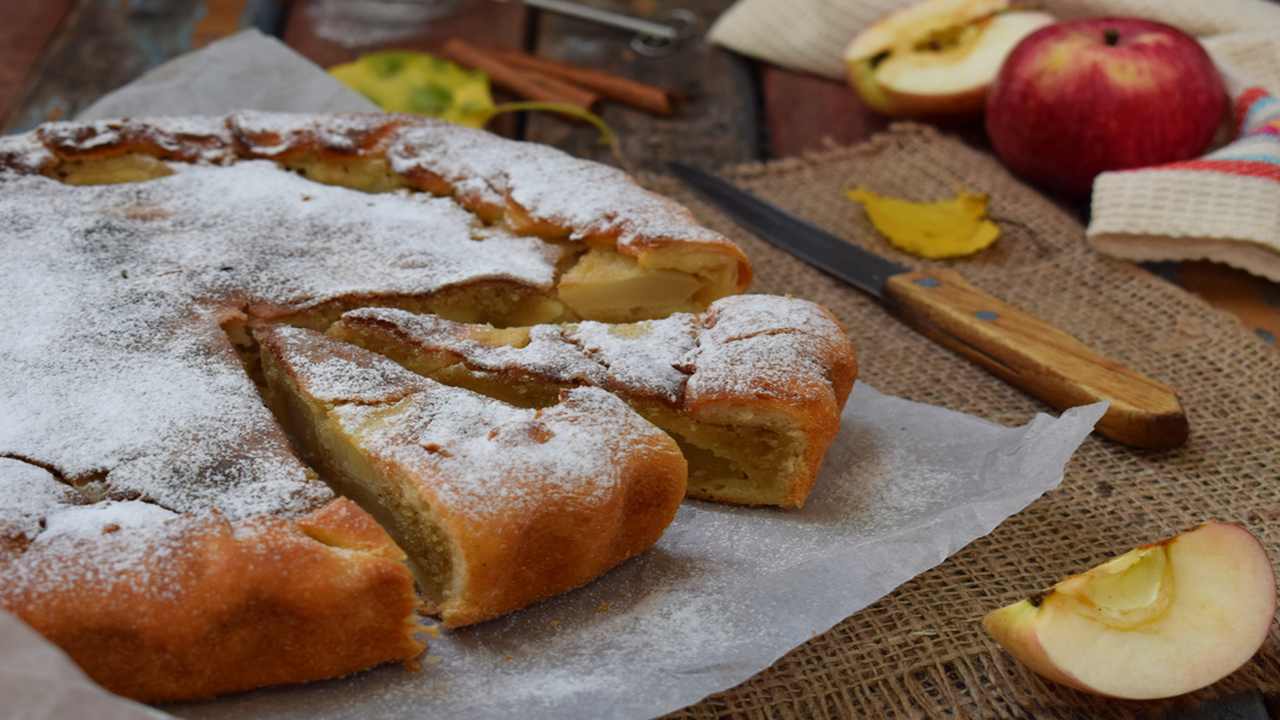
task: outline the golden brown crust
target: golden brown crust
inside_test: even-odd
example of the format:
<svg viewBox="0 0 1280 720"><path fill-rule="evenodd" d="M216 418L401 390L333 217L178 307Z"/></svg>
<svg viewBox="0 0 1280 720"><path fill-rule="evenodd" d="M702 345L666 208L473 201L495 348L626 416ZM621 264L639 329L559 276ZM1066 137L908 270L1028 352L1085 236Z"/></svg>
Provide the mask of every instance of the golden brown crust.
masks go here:
<svg viewBox="0 0 1280 720"><path fill-rule="evenodd" d="M281 123L276 116L249 113L228 115L226 124L235 140L240 156L281 160L306 156L365 157L385 154L387 146L399 128L422 120L409 115L375 113L336 116L328 122L320 124L305 116L297 116L297 122ZM264 122L261 118L271 118Z"/></svg>
<svg viewBox="0 0 1280 720"><path fill-rule="evenodd" d="M416 600L411 577L389 537L349 500L339 499L295 522L267 518L233 524L219 517L179 516L165 531L160 551L120 575L87 566L94 556L77 552L78 541L27 549L5 572L14 584L5 591L3 606L69 654L89 676L113 692L148 702L200 698L276 684L336 677L384 663L415 658L425 646L413 637ZM124 535L138 531L125 528L111 534ZM110 542L130 543L123 536Z"/></svg>
<svg viewBox="0 0 1280 720"><path fill-rule="evenodd" d="M61 161L100 159L135 154L146 155L157 159L184 162L227 162L235 158L234 148L222 118L195 117L191 118L118 119L84 123L76 122L54 122L41 125L35 132L36 137Z"/></svg>
<svg viewBox="0 0 1280 720"><path fill-rule="evenodd" d="M533 519L513 515L480 534L463 530L464 518L450 518L464 543L458 554L467 558L468 571L457 601L441 606L441 619L447 627L459 627L489 620L581 586L653 546L673 519L685 492L686 464L675 443L655 429L656 434L632 445L629 453L618 458L619 492L605 503L581 504L558 497L540 507Z"/></svg>

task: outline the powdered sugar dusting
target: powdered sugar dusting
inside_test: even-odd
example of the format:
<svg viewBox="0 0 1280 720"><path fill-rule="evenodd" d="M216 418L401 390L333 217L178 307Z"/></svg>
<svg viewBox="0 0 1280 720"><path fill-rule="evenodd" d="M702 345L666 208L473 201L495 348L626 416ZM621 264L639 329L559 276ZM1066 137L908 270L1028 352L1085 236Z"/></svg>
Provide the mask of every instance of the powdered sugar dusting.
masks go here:
<svg viewBox="0 0 1280 720"><path fill-rule="evenodd" d="M374 149L369 147L374 139L384 133L395 130L395 117L377 113L327 115L322 120L309 115L255 111L240 111L228 117L227 124L250 153L257 156L272 157L316 143L323 149L348 154Z"/></svg>
<svg viewBox="0 0 1280 720"><path fill-rule="evenodd" d="M834 366L852 360L847 335L826 309L809 301L774 296L745 295L723 298L712 305L705 314L698 346L681 361L693 371L686 386L686 400L691 403L726 398L774 399L801 402L830 397Z"/></svg>
<svg viewBox="0 0 1280 720"><path fill-rule="evenodd" d="M386 458L429 480L434 497L452 514L466 516L478 521L559 506L566 502L577 507L603 506L623 490L621 462L637 442L652 440L658 432L614 396L593 388L571 389L561 403L542 412L513 408L464 390L438 385L406 397L393 416L380 416L381 423L360 437L361 446L376 456ZM358 432L378 410L368 406L344 405L334 413L349 432ZM599 428L610 428L606 436Z"/></svg>
<svg viewBox="0 0 1280 720"><path fill-rule="evenodd" d="M177 514L153 504L137 501L108 502L88 506L71 507L49 514L46 519L46 529L37 539L37 543L47 543L62 537L71 537L92 539L124 529L134 530L154 527L175 518Z"/></svg>
<svg viewBox="0 0 1280 720"><path fill-rule="evenodd" d="M817 304L784 296L760 295L738 295L719 299L708 309L706 324L706 337L718 344L757 335L781 332L790 333L799 333L832 339L844 337L843 330L830 313Z"/></svg>
<svg viewBox="0 0 1280 720"><path fill-rule="evenodd" d="M202 543L217 544L216 528L226 528L226 524L214 518L205 519L188 515L178 515L147 504L134 502L72 508L50 516L52 531L43 532L25 552L4 568L4 582L0 584L0 602L39 606L44 603L79 604L104 612L104 605L113 605L112 615L128 614L140 602L155 610L155 601L178 602L193 579L184 573L186 559L195 554ZM68 588L74 588L75 595L58 595Z"/></svg>
<svg viewBox="0 0 1280 720"><path fill-rule="evenodd" d="M12 170L25 173L36 173L54 161L54 155L32 134L0 137L0 174L4 173L6 168Z"/></svg>
<svg viewBox="0 0 1280 720"><path fill-rule="evenodd" d="M504 205L509 198L534 218L570 228L570 240L595 235L616 237L620 246L678 238L682 241L733 246L725 237L699 225L682 205L641 188L619 169L578 159L549 146L506 140L482 131L440 124L424 124L404 129L387 151L393 169L405 175L424 170L442 177L452 185L458 195L476 198L488 204Z"/></svg>
<svg viewBox="0 0 1280 720"><path fill-rule="evenodd" d="M584 322L563 326L536 326L530 330L530 342L523 347L491 346L472 339L470 326L395 309L367 308L345 313L343 321L392 328L398 335L426 350L452 352L471 369L546 378L558 383L593 385L635 396L660 398L676 406L708 397L745 397L804 398L804 392L830 392L831 363L847 354L848 339L839 324L819 305L799 299L759 295L739 295L715 301L703 315L676 314L664 319L624 325Z"/></svg>
<svg viewBox="0 0 1280 720"><path fill-rule="evenodd" d="M588 355L607 368L608 387L627 390L643 395L657 396L670 402L677 402L683 393L686 374L675 367L681 359L697 345L697 321L694 315L680 313L661 320L640 322L626 327L594 322L584 322L566 329L566 337Z"/></svg>
<svg viewBox="0 0 1280 720"><path fill-rule="evenodd" d="M41 125L34 135L58 154L69 156L89 154L115 146L141 146L159 150L161 157L191 162L219 163L228 161L235 156L231 135L223 118L208 116L126 118L87 122L52 122Z"/></svg>
<svg viewBox="0 0 1280 720"><path fill-rule="evenodd" d="M303 393L333 405L331 414L364 451L423 480L442 511L479 520L560 505L568 498L579 504L600 505L622 490L620 461L638 444L662 438L659 432L613 395L591 387L569 390L558 405L542 410L520 409L463 389L446 386L407 372L390 360L308 330L277 327L264 346L290 373Z"/></svg>
<svg viewBox="0 0 1280 720"><path fill-rule="evenodd" d="M79 500L79 495L71 487L59 482L48 470L14 459L0 457L0 496L5 502L0 503L0 547L6 539L30 539L35 537L41 529L41 520L52 511L72 505Z"/></svg>
<svg viewBox="0 0 1280 720"><path fill-rule="evenodd" d="M0 206L10 230L0 254L6 266L31 268L0 289L6 308L0 329L15 342L0 352L6 372L0 382L8 410L0 419L0 452L35 458L76 477L106 472L109 483L185 511L216 508L233 515L304 509L327 497L296 462L218 327L219 315L246 303L303 309L336 297L384 294L425 294L461 282L497 277L545 289L551 285L559 249L537 240L478 226L473 218L448 199L366 194L313 184L264 162L242 162L230 167L175 166L178 173L143 184L73 188L37 176L9 179Z"/></svg>
<svg viewBox="0 0 1280 720"><path fill-rule="evenodd" d="M370 362L361 349L330 341L321 341L314 332L292 327L280 327L269 330L269 345L263 350L285 365L298 384L314 399L327 404L359 403L366 404L394 401L415 390L427 385L429 381L392 362Z"/></svg>
<svg viewBox="0 0 1280 720"><path fill-rule="evenodd" d="M357 323L368 321L387 326L424 348L457 354L472 369L485 372L509 372L550 378L559 383L600 385L607 380L607 368L587 356L580 347L566 340L566 329L558 325L541 325L530 328L528 343L521 347L483 344L469 337L469 326L430 315L423 315L393 308L362 308L345 313L342 319Z"/></svg>
<svg viewBox="0 0 1280 720"><path fill-rule="evenodd" d="M798 334L755 335L726 343L706 342L688 356L687 363L696 369L688 380L687 395L691 401L707 397L792 399L803 395L796 390L813 386L830 387L826 354L816 353L811 344L804 342L806 336Z"/></svg>

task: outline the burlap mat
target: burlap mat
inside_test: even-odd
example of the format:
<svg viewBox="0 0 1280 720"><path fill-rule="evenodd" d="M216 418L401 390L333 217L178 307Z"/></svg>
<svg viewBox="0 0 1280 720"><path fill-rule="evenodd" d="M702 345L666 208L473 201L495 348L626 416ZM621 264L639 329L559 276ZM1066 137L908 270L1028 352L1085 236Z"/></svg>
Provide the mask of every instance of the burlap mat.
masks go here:
<svg viewBox="0 0 1280 720"><path fill-rule="evenodd" d="M1177 387L1190 417L1193 437L1184 449L1167 453L1139 452L1092 436L1069 464L1062 486L932 571L797 649L755 678L671 717L877 717L1112 718L1161 715L1175 703L1184 704L1249 688L1280 691L1280 633L1274 627L1262 651L1239 672L1205 691L1176 702L1142 703L1100 700L1041 680L994 646L978 624L984 614L1124 550L1215 518L1243 523L1264 540L1273 559L1280 559L1280 447L1276 437L1280 408L1280 353L1266 346L1232 318L1136 267L1089 251L1080 222L1010 176L993 159L922 126L904 125L857 147L727 171L738 184L853 241L911 266L922 264L887 247L841 190L855 184L914 199L934 199L964 187L988 193L1004 234L994 247L972 259L950 263L987 290L1065 329L1108 355ZM741 230L671 179L652 179L657 188L688 203L703 220L742 243L758 272L753 291L794 294L823 303L843 319L858 345L861 378L887 392L1011 424L1023 422L1045 407L907 328L864 296Z"/></svg>

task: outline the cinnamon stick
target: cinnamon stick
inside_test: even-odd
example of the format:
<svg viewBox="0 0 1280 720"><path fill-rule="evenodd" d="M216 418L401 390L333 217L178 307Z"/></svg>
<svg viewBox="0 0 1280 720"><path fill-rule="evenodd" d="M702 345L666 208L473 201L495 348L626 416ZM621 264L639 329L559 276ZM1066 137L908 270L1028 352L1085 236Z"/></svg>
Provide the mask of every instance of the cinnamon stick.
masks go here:
<svg viewBox="0 0 1280 720"><path fill-rule="evenodd" d="M589 69L512 50L500 50L495 53L500 60L510 66L556 78L591 90L606 98L617 101L642 110L661 115L670 115L673 110L672 94L666 89L601 71Z"/></svg>
<svg viewBox="0 0 1280 720"><path fill-rule="evenodd" d="M593 92L540 72L516 68L499 59L492 51L483 50L457 38L448 41L441 50L444 55L455 62L484 72L498 85L528 100L565 103L587 110L599 100L599 95Z"/></svg>

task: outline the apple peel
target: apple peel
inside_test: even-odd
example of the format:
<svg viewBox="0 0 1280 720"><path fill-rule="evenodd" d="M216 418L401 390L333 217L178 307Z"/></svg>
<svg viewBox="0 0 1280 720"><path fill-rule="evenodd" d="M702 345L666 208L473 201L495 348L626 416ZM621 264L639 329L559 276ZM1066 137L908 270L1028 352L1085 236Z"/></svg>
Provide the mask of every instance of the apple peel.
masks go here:
<svg viewBox="0 0 1280 720"><path fill-rule="evenodd" d="M921 203L875 193L859 186L846 192L848 197L862 205L874 227L896 248L910 254L927 259L943 259L967 256L979 252L994 243L1000 234L999 226L985 217L989 198L983 194L961 192L951 199Z"/></svg>
<svg viewBox="0 0 1280 720"><path fill-rule="evenodd" d="M1276 609L1276 587L1273 567L1262 544L1242 526L1211 521L1195 529L1157 543L1140 547L1063 581L1046 592L987 614L982 624L997 643L1034 672L1052 681L1099 695L1128 699L1155 699L1171 697L1206 687L1235 671L1257 652L1269 633Z"/></svg>

